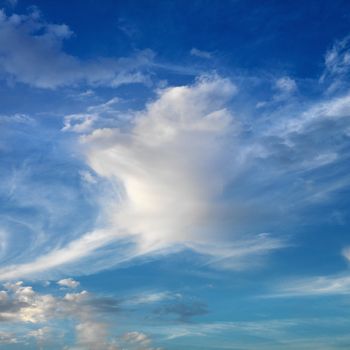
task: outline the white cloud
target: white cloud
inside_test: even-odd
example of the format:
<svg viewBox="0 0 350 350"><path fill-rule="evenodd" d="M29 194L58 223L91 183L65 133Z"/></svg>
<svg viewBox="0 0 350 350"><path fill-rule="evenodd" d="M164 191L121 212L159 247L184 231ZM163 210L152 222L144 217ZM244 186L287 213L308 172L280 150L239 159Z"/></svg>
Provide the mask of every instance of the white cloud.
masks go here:
<svg viewBox="0 0 350 350"><path fill-rule="evenodd" d="M2 293L6 293L6 298L3 298L1 302L0 315L0 320L4 321L32 323L37 323L44 322L49 318L50 318L56 306L56 302L54 297L50 295L40 295L34 292L31 286L24 286L22 282L17 282L15 283L9 283L5 284L6 291L2 291Z"/></svg>
<svg viewBox="0 0 350 350"><path fill-rule="evenodd" d="M69 263L75 262L87 256L99 248L114 240L115 236L108 231L100 230L93 231L95 232L88 233L77 239L70 242L67 246L53 250L46 255L39 256L37 259L29 263L10 265L0 270L0 279L4 280L15 279L37 275L41 273Z"/></svg>
<svg viewBox="0 0 350 350"><path fill-rule="evenodd" d="M116 211L112 219L120 231L132 235L139 235L146 250L147 245L157 243L180 242L191 239L199 225L203 225L206 217L211 214L211 200L220 194L225 183L225 174L218 168L221 157L225 159L225 139L235 126L230 113L222 107L225 102L235 91L235 87L227 80L204 80L191 87L178 87L165 90L157 101L149 105L146 111L136 118L134 130L129 134L124 134L117 129L99 129L82 139L88 148L88 161L93 170L101 176L112 179L116 176L123 186L125 193L125 201Z"/></svg>
<svg viewBox="0 0 350 350"><path fill-rule="evenodd" d="M314 296L341 295L346 295L350 294L350 275L347 271L343 273L330 275L303 278L287 280L275 287L275 291L267 295L267 297L281 297ZM342 254L349 262L350 260L350 248L343 249Z"/></svg>
<svg viewBox="0 0 350 350"><path fill-rule="evenodd" d="M0 332L0 344L8 344L23 343L23 347L34 339L37 344L38 349L43 349L61 346L60 348L73 350L92 350L101 349L112 350L123 349L154 350L151 338L146 334L132 330L123 335L128 328L123 327L124 331L119 333L114 323L113 313L117 311L117 301L113 298L106 298L84 291L77 293L68 293L64 295L56 294L43 294L20 281L4 284L4 290L0 292L0 323L12 325L11 332ZM72 330L75 334L74 338L66 337ZM61 328L63 319L67 327ZM127 347L118 346L127 343Z"/></svg>
<svg viewBox="0 0 350 350"><path fill-rule="evenodd" d="M111 123L115 120L115 116L118 111L115 107L120 103L120 99L118 97L114 97L103 103L96 105L89 106L86 110L86 112L75 114L71 114L64 117L64 125L62 129L65 132L86 133L90 132L103 122L107 122Z"/></svg>
<svg viewBox="0 0 350 350"><path fill-rule="evenodd" d="M63 287L73 288L77 288L80 284L79 282L74 280L71 278L67 278L58 281L57 284Z"/></svg>
<svg viewBox="0 0 350 350"><path fill-rule="evenodd" d="M88 163L96 173L118 183L122 187L121 200L111 210L111 221L121 236L130 236L136 239L139 251L144 254L178 244L189 247L202 253L220 255L225 250L224 256L238 256L236 249L240 250L240 239L237 235L238 247L225 243L221 246L215 243L230 229L233 236L235 228L222 226L220 222L225 216L234 217L238 223L242 220L241 213L235 213L225 206L223 189L234 179L234 174L244 161L244 150L235 147L235 134L239 129L238 122L224 106L236 92L236 88L229 80L216 77L205 77L197 81L195 85L170 88L161 91L157 100L147 106L145 111L137 114L132 132L125 133L117 129L108 128L95 130L92 134L83 137L83 141L87 148ZM259 249L241 250L241 255L254 254L257 250L264 251L282 246L276 242L267 248L262 241L269 240L269 236L260 236ZM213 243L216 249L213 254ZM241 244L247 244L244 239Z"/></svg>
<svg viewBox="0 0 350 350"><path fill-rule="evenodd" d="M69 131L78 133L82 133L87 132L92 130L94 123L98 118L98 115L94 114L71 114L73 115L69 115L64 118L64 126L61 131Z"/></svg>
<svg viewBox="0 0 350 350"><path fill-rule="evenodd" d="M323 276L306 278L299 280L295 280L288 282L290 283L285 282L281 288L277 288L276 294L272 294L272 296L281 297L297 296L320 295L329 295L350 294L350 276L346 275L340 275L336 276Z"/></svg>
<svg viewBox="0 0 350 350"><path fill-rule="evenodd" d="M10 124L14 123L23 124L31 124L35 123L35 120L31 117L25 114L17 113L16 113L12 115L0 115L0 125L3 124L7 123Z"/></svg>
<svg viewBox="0 0 350 350"><path fill-rule="evenodd" d="M340 120L349 116L350 116L350 94L345 94L343 95L321 101L312 105L304 111L294 118L289 118L283 119L275 124L268 132L287 138L296 133L301 134L307 134L312 128L325 121L332 121Z"/></svg>
<svg viewBox="0 0 350 350"><path fill-rule="evenodd" d="M26 263L9 265L0 269L0 279L8 279L35 276L64 265L75 263L92 256L99 250L111 243L124 242L126 249L121 248L115 256L108 255L100 265L94 264L98 268L110 266L139 257L187 248L205 256L207 265L236 269L260 265L264 255L285 245L285 239L258 232L266 221L280 220L273 203L278 203L281 213L289 212L288 205L294 201L302 203L307 194L311 197L316 193L306 193L303 187L290 195L266 192L269 183L282 180L281 173L285 167L282 161L292 153L294 161L288 163L288 171L299 171L302 167L313 169L335 162L339 158L337 150L327 149L323 151L311 149L309 154L299 147L298 140L290 139L296 129L304 137L308 132L307 124L319 119L336 102L330 101L327 108L319 105L295 118L281 121L259 134L255 134L248 143L242 137L243 125L228 107L238 89L231 81L217 76L207 76L198 79L193 85L166 88L158 91L158 96L142 111L130 113L133 118L125 129L107 127L85 132L81 139L87 162L95 174L110 182L112 196L107 200L105 196L100 200L105 225L73 239L65 245L58 245L46 254ZM113 99L100 105L90 107L89 111L98 115L115 111L114 106L119 100ZM257 177L249 176L262 166L263 161L264 173ZM288 146L281 148L281 142ZM285 191L289 191L289 181Z"/></svg>
<svg viewBox="0 0 350 350"><path fill-rule="evenodd" d="M35 338L39 349L42 350L44 350L46 345L48 344L48 341L51 336L51 330L50 328L45 326L45 327L40 328L30 331L27 335L27 337L31 337Z"/></svg>
<svg viewBox="0 0 350 350"><path fill-rule="evenodd" d="M131 298L126 301L126 304L130 305L147 304L151 304L161 302L165 300L169 300L179 298L182 296L179 294L175 294L168 292L146 292L138 295L135 295Z"/></svg>
<svg viewBox="0 0 350 350"><path fill-rule="evenodd" d="M350 52L349 47L350 39L349 35L341 40L336 41L330 50L326 52L325 58L325 62L326 70L324 74L321 79L325 78L326 74L330 74L335 75L343 74L349 71L350 65Z"/></svg>
<svg viewBox="0 0 350 350"><path fill-rule="evenodd" d="M108 326L104 323L93 321L84 321L86 322L80 323L76 326L77 340L77 345L82 347L82 349L92 350L100 348L105 348L106 345L105 340L107 336L107 332Z"/></svg>
<svg viewBox="0 0 350 350"><path fill-rule="evenodd" d="M94 176L90 171L81 171L79 172L82 179L84 181L89 184L95 184L97 183L97 179Z"/></svg>
<svg viewBox="0 0 350 350"><path fill-rule="evenodd" d="M230 80L214 76L201 78L192 86L183 86L161 90L157 99L148 105L144 111L135 113L133 128L125 132L115 128L98 129L82 137L88 162L95 173L109 180L119 192L113 202L105 203L104 211L108 217L105 228L93 231L73 240L67 246L59 247L29 263L10 265L0 270L0 279L10 279L36 275L65 264L76 262L92 254L98 249L112 242L126 239L134 243L109 264L127 261L139 256L156 254L163 251L187 247L199 253L219 257L213 264L224 267L239 268L247 263L247 256L258 257L284 244L266 234L255 237L241 236L240 227L250 222L248 217L254 208L241 208L225 199L224 189L232 182L244 163L247 149L237 146L235 136L239 130L239 123L225 106L237 90ZM117 101L113 100L93 108L101 113Z"/></svg>
<svg viewBox="0 0 350 350"><path fill-rule="evenodd" d="M213 75L198 78L194 84L160 89L156 98L140 111L129 111L129 119L111 126L100 121L108 118L118 120L120 116L116 107L121 100L114 98L104 103L87 108L86 113L95 114L97 119L88 128L82 127L79 149L83 151L91 172L80 173L89 185L98 187L100 182L109 183L109 191L93 199L102 205L99 226L87 233L73 236L66 244L58 243L45 255L40 255L23 263L9 265L0 269L0 279L40 276L43 272L84 261L84 273L89 273L88 260L95 256L94 271L142 257L150 257L189 248L203 256L204 264L216 267L239 269L261 265L263 256L286 245L284 237L264 232L267 228L275 233L282 221L285 228L286 220L295 220L297 211L330 198L336 191L349 185L349 179L345 176L332 179L324 178L316 171L344 160L344 148L336 141L341 135L345 139L350 133L348 118L350 107L348 95L331 98L309 105L290 116L290 109L276 111L265 124L255 119L250 123L234 114L231 102L238 89L230 80ZM104 256L103 248L111 244L118 246L117 253ZM66 117L65 128L75 132L73 119Z"/></svg>
<svg viewBox="0 0 350 350"><path fill-rule="evenodd" d="M11 332L0 332L0 344L16 344L20 343L20 341L17 337L15 333Z"/></svg>
<svg viewBox="0 0 350 350"><path fill-rule="evenodd" d="M146 350L162 350L164 349L158 347L156 348L152 347L152 341L150 337L146 334L142 332L134 331L126 333L123 335L123 339L126 343L129 349Z"/></svg>
<svg viewBox="0 0 350 350"><path fill-rule="evenodd" d="M326 93L331 94L337 92L341 93L349 88L348 75L350 71L350 37L349 35L341 39L336 41L333 45L327 52L325 56L325 68L319 80L321 84L325 85L327 86Z"/></svg>
<svg viewBox="0 0 350 350"><path fill-rule="evenodd" d="M296 91L297 89L296 81L287 76L286 76L278 79L277 79L275 83L278 90L283 93L290 94Z"/></svg>
<svg viewBox="0 0 350 350"><path fill-rule="evenodd" d="M342 252L342 254L348 261L349 263L350 261L350 247L345 247Z"/></svg>
<svg viewBox="0 0 350 350"><path fill-rule="evenodd" d="M65 52L62 47L63 41L69 39L73 33L67 25L46 23L35 9L30 15L15 15L7 16L2 10L0 14L0 68L10 79L37 87L44 88L52 88L83 83L91 85L100 85L117 86L130 83L148 83L149 79L141 70L152 62L153 54L150 50L141 51L129 58L100 58L89 61L84 61Z"/></svg>
<svg viewBox="0 0 350 350"><path fill-rule="evenodd" d="M65 294L64 299L65 300L70 301L79 302L83 300L85 300L89 297L89 293L86 291L84 290L78 293L69 293Z"/></svg>
<svg viewBox="0 0 350 350"><path fill-rule="evenodd" d="M194 56L207 59L211 59L212 58L212 54L210 52L202 50L200 50L196 48L192 48L190 52L191 55Z"/></svg>
<svg viewBox="0 0 350 350"><path fill-rule="evenodd" d="M125 334L124 337L125 340L132 343L136 343L142 345L148 345L150 344L150 340L146 334L139 332L133 331L135 332L130 332Z"/></svg>

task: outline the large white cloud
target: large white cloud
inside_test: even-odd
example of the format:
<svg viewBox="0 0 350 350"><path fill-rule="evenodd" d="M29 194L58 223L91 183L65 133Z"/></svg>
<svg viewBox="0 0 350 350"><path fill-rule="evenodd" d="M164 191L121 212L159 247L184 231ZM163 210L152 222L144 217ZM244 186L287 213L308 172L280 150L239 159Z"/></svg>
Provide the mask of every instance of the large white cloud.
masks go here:
<svg viewBox="0 0 350 350"><path fill-rule="evenodd" d="M218 214L219 201L231 175L230 164L234 165L232 157L231 140L235 128L233 116L223 107L235 91L235 87L227 80L221 79L207 80L203 79L194 86L170 88L162 92L156 102L150 104L145 111L137 116L131 131L125 132L118 129L99 129L83 139L88 148L87 156L89 165L101 176L106 177L121 184L121 202L117 204L111 218L121 235L138 235L145 248L149 245L189 241L193 238L205 240L206 232Z"/></svg>
<svg viewBox="0 0 350 350"><path fill-rule="evenodd" d="M237 87L228 79L213 75L199 78L193 84L159 90L157 96L140 111L129 111L129 118L117 127L115 121L108 127L113 111L109 103L106 118L104 104L88 109L94 111L94 120L80 137L80 148L91 171L83 173L91 186L98 186L98 178L109 184L109 194L104 190L96 199L101 209L99 225L88 233L65 239L66 244L58 243L45 254L20 264L7 265L0 270L0 278L7 279L37 275L67 265L84 261L84 273L89 272L88 258L94 257L94 271L142 256L150 256L180 249L191 249L205 256L205 264L237 269L260 264L262 255L285 245L282 234L272 236L269 232L277 233L283 227L297 225L299 211L331 198L340 189L349 186L348 175L342 172L332 177L327 176L324 167L331 166L336 170L344 161L344 143L349 137L349 95L326 99L306 106L290 117L291 105L285 110L272 111L268 118L248 120L234 114L231 102L237 92ZM104 255L104 247L112 244L114 248ZM70 130L72 121L66 118L66 131ZM84 114L78 117L84 124Z"/></svg>
<svg viewBox="0 0 350 350"><path fill-rule="evenodd" d="M98 129L81 139L86 147L88 163L95 172L102 177L107 178L119 188L119 200L108 208L111 224L116 235L124 238L131 236L136 242L139 255L176 245L188 247L202 253L228 258L235 256L236 262L246 255L257 255L281 246L281 242L273 239L267 234L250 237L242 237L240 230L247 222L255 208L246 203L240 206L226 194L227 189L233 184L237 176L249 161L249 154L252 150L252 145L244 146L239 143L240 124L227 107L230 100L238 90L230 80L214 76L199 78L194 85L170 88L160 91L156 100L148 105L145 110L136 114L131 128L124 130L113 128Z"/></svg>

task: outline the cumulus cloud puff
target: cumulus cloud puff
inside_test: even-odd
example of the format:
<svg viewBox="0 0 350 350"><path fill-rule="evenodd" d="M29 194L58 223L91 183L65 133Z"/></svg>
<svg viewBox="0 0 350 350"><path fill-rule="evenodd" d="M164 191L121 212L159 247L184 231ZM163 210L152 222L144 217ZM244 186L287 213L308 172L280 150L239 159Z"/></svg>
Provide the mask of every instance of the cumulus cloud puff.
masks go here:
<svg viewBox="0 0 350 350"><path fill-rule="evenodd" d="M0 345L7 344L20 344L26 348L34 340L40 350L51 346L69 349L94 350L100 348L111 350L121 349L125 345L132 349L154 349L152 339L146 334L131 330L125 334L120 330L118 337L115 329L111 334L112 319L105 316L115 316L118 310L114 306L116 300L94 295L84 290L78 292L59 295L53 289L52 294L37 291L31 286L26 285L20 281L5 284L0 292L0 324L11 322L13 332L0 332ZM62 335L73 330L76 338L68 340ZM59 322L63 320L72 327L63 330Z"/></svg>
<svg viewBox="0 0 350 350"><path fill-rule="evenodd" d="M67 278L58 281L57 284L63 287L73 288L77 288L79 286L79 282L74 280L71 278Z"/></svg>

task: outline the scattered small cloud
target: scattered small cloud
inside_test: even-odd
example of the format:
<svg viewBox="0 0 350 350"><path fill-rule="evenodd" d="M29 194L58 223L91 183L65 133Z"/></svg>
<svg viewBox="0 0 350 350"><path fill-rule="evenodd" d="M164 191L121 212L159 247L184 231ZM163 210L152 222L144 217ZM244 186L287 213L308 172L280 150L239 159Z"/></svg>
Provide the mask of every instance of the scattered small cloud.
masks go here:
<svg viewBox="0 0 350 350"><path fill-rule="evenodd" d="M136 25L130 21L124 18L119 18L118 21L118 26L119 30L123 32L127 37L132 39L139 35L140 32Z"/></svg>
<svg viewBox="0 0 350 350"><path fill-rule="evenodd" d="M163 350L162 348L158 347L156 348L152 347L152 341L150 337L146 334L142 332L132 331L134 332L128 332L123 335L123 339L127 345L133 349L142 350Z"/></svg>
<svg viewBox="0 0 350 350"><path fill-rule="evenodd" d="M321 80L325 79L329 75L341 75L345 74L349 71L350 67L350 36L346 36L345 38L336 41L330 50L328 50L325 56L325 67L326 69L321 78Z"/></svg>
<svg viewBox="0 0 350 350"><path fill-rule="evenodd" d="M98 126L105 124L111 124L115 123L116 115L118 113L117 106L121 101L119 97L114 97L101 104L93 105L87 107L86 111L82 113L68 115L64 117L64 125L61 130L65 132L83 133L87 133L92 131Z"/></svg>
<svg viewBox="0 0 350 350"><path fill-rule="evenodd" d="M278 89L281 93L290 94L296 91L297 89L297 85L295 81L291 78L287 76L283 77L282 77L276 80L275 85L276 83L276 89Z"/></svg>
<svg viewBox="0 0 350 350"><path fill-rule="evenodd" d="M191 55L194 56L201 58L207 59L211 59L213 57L211 53L207 51L196 49L198 48L192 48L190 52Z"/></svg>
<svg viewBox="0 0 350 350"><path fill-rule="evenodd" d="M68 349L94 350L100 348L111 350L120 349L120 344L127 343L131 345L133 350L136 345L138 350L156 350L152 346L152 340L148 335L132 330L124 335L116 336L115 331L111 332L112 322L107 316L120 312L116 307L117 303L115 299L98 296L84 290L76 293L67 293L63 295L56 294L43 294L20 281L4 284L4 289L0 291L0 323L5 324L9 322L14 325L13 332L0 332L0 344L27 344L34 339L38 349L45 349L52 346ZM57 284L74 288L71 283L74 279L68 278L66 283L58 280ZM68 340L64 334L74 331L76 341L72 345L72 339ZM59 325L63 320L72 328L63 329ZM57 329L62 329L58 334Z"/></svg>
<svg viewBox="0 0 350 350"><path fill-rule="evenodd" d="M131 298L127 300L126 299L126 304L131 305L148 304L152 304L161 302L166 300L170 300L176 298L177 298L181 295L168 292L149 292L145 293L141 293L137 295L135 295Z"/></svg>
<svg viewBox="0 0 350 350"><path fill-rule="evenodd" d="M57 284L62 287L73 288L77 288L80 284L79 282L74 280L75 279L70 278L66 278L58 281Z"/></svg>

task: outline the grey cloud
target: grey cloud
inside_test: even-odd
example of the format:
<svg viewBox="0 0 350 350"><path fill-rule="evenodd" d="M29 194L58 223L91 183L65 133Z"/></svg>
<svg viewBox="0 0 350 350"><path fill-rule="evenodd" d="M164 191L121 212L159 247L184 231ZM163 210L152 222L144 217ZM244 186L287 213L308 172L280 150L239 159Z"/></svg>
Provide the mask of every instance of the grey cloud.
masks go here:
<svg viewBox="0 0 350 350"><path fill-rule="evenodd" d="M106 58L102 57L94 60L84 61L65 52L62 47L63 41L68 39L72 36L72 32L67 25L46 23L41 17L40 13L36 10L28 15L15 15L8 16L1 10L0 15L0 69L6 78L41 88L55 88L60 86L75 85L81 83L92 85L100 85L117 86L130 83L148 83L149 79L144 68L150 65L153 58L153 52L149 50L140 51L128 58Z"/></svg>
<svg viewBox="0 0 350 350"><path fill-rule="evenodd" d="M112 321L114 314L120 311L119 302L116 298L103 296L90 293L85 290L62 294L62 289L50 290L54 293L39 292L22 282L11 282L4 284L4 288L0 293L0 321L2 325L11 324L13 332L0 332L0 344L6 344L21 343L25 349L34 340L40 350L51 346L55 348L61 344L61 348L73 350L95 350L99 348L109 350L115 350L120 349L120 344L127 344L129 349L153 349L152 340L148 335L131 330L127 336L117 336L117 331L114 327L112 333L111 330L114 325ZM76 340L73 344L65 339L64 333L74 330ZM58 333L62 319L72 326Z"/></svg>
<svg viewBox="0 0 350 350"><path fill-rule="evenodd" d="M158 316L163 317L175 317L175 319L181 322L188 322L194 317L204 315L208 313L207 305L201 302L197 301L189 301L183 300L185 301L180 301L163 305L159 307L154 311Z"/></svg>
<svg viewBox="0 0 350 350"><path fill-rule="evenodd" d="M119 312L121 309L120 305L120 301L114 298L110 297L95 297L90 299L85 303L91 308L91 309L97 312L108 313L112 313Z"/></svg>

